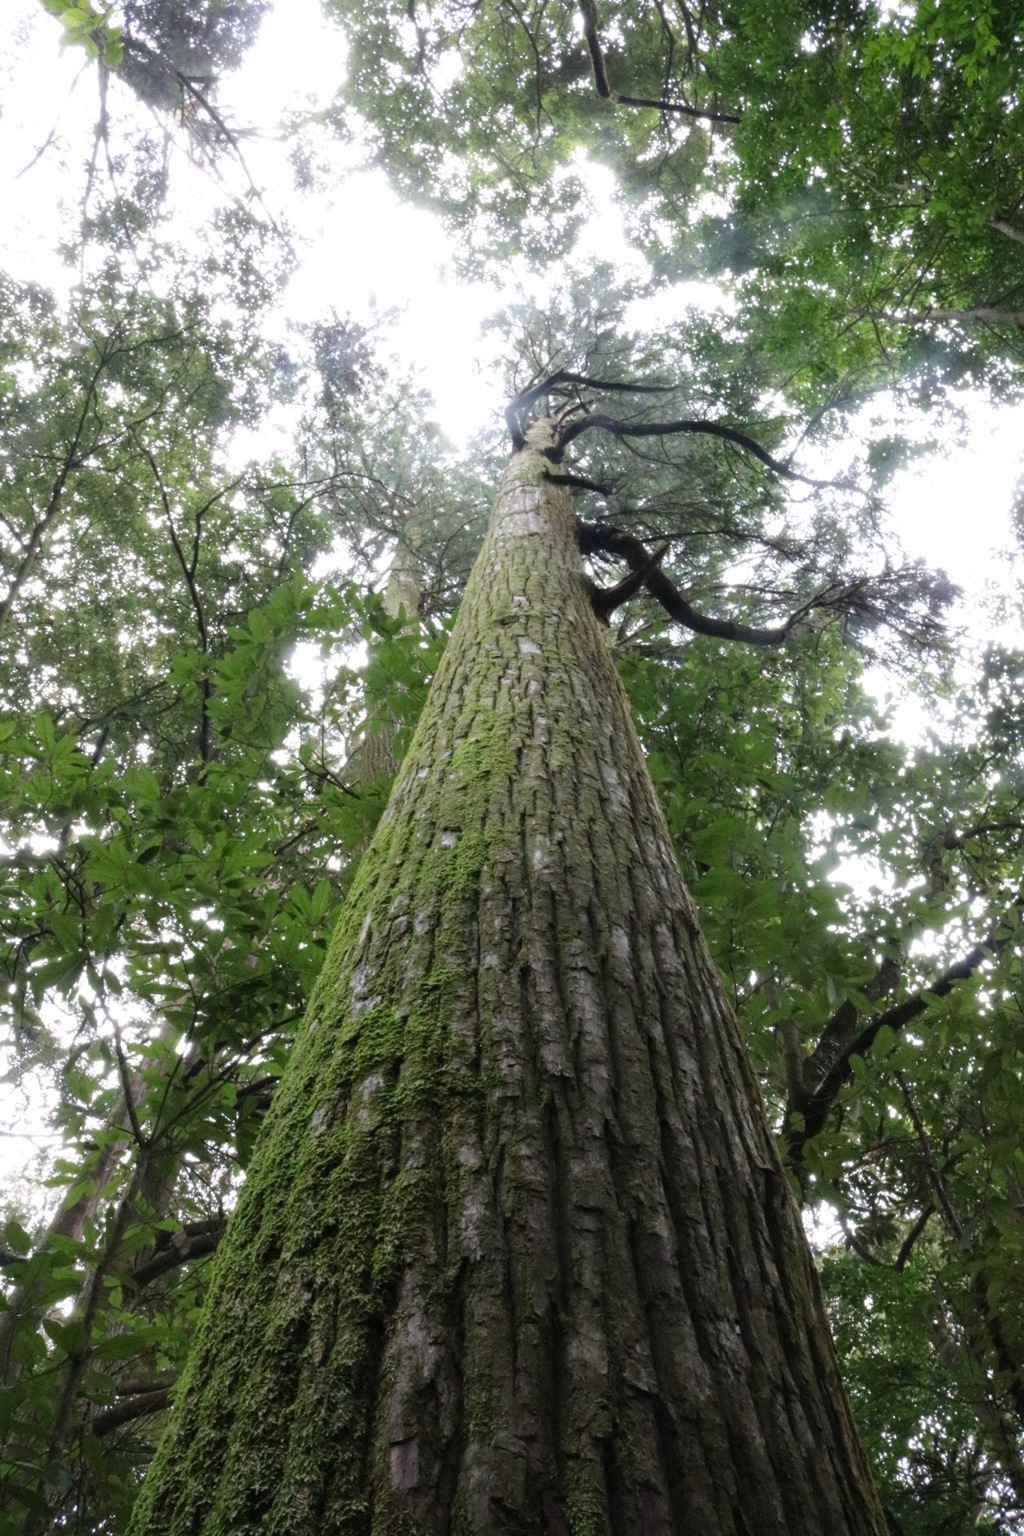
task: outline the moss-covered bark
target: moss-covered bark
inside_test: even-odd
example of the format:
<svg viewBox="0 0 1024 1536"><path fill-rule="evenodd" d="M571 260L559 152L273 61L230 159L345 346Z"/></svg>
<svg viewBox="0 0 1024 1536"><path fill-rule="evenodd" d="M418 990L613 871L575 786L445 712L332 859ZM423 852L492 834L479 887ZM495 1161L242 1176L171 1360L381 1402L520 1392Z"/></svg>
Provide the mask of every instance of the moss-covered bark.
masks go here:
<svg viewBox="0 0 1024 1536"><path fill-rule="evenodd" d="M879 1536L885 1529L841 1389L811 1266L737 1027L717 986L579 566L568 494L544 480L544 422L511 464L454 634L379 832L363 863L223 1250L183 1392L141 1498L134 1536L338 1533L577 1536Z"/></svg>

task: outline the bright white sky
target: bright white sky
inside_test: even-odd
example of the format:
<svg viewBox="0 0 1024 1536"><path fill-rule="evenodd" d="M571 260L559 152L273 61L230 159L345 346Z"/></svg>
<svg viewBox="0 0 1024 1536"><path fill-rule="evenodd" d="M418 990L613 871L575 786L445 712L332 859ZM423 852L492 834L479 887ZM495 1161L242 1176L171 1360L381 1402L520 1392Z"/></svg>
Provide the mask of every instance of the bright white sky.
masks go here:
<svg viewBox="0 0 1024 1536"><path fill-rule="evenodd" d="M333 309L367 322L377 313L398 309L401 317L388 333L399 361L414 368L437 402L437 417L451 439L464 441L502 409L492 364L497 338L481 338L481 322L503 299L497 289L458 283L451 271L451 246L436 217L398 203L381 174L354 171L360 152L321 132L315 155L334 172L330 191L305 200L295 196L287 146L276 128L283 117L329 103L345 70L345 45L339 30L324 20L318 0L280 0L265 22L241 73L223 83L219 99L230 120L257 131L245 140L246 160L271 212L282 213L299 229L304 256L277 318L284 340L288 321L309 321ZM55 255L62 199L73 205L80 196L96 113L96 79L79 49L60 50L60 29L37 0L7 0L9 54L0 58L0 175L5 183L0 258L11 272L62 287L73 279ZM910 553L920 555L974 586L1006 573L1005 559L993 564L994 551L1007 548L1006 514L1020 462L1021 431L1012 414L981 409L970 447L904 475L892 489L894 521ZM642 275L645 267L624 241L608 174L593 167L590 181L594 215L581 241L583 251L599 253ZM222 197L221 188L178 149L172 185L181 206L183 226L200 221ZM680 312L680 294L643 302L635 320L657 322L658 310ZM137 104L114 81L110 89L113 111L135 113ZM528 272L509 272L510 282L528 283ZM42 145L49 146L27 170Z"/></svg>
<svg viewBox="0 0 1024 1536"><path fill-rule="evenodd" d="M341 35L321 18L318 0L279 0L241 74L223 86L218 101L235 123L264 131L245 141L246 160L272 211L282 211L300 229L306 254L279 316L283 335L288 320L308 321L333 309L362 321L396 306L403 313L393 332L395 353L435 395L438 419L450 437L462 442L501 411L491 365L495 340L481 340L480 323L502 300L495 290L458 284L451 272L451 247L437 220L423 212L399 206L380 175L344 174L355 162L355 153L323 134L320 151L339 173L328 196L297 202L286 148L275 133L286 111L328 103L345 68ZM62 198L73 204L80 197L96 114L95 75L78 49L59 50L59 27L36 0L5 0L0 75L0 181L3 187L0 263L9 272L61 288L74 279L54 256ZM970 444L899 478L891 492L894 520L907 550L945 568L977 596L985 586L1006 592L1015 581L1007 516L1021 468L1024 436L1018 414L977 406ZM594 213L583 247L620 261L637 263L624 241L605 172L591 177ZM183 219L201 217L219 191L179 150L178 185ZM113 88L113 110L132 110L129 97Z"/></svg>
<svg viewBox="0 0 1024 1536"><path fill-rule="evenodd" d="M463 442L502 409L491 366L496 339L481 339L480 323L502 300L496 290L457 282L451 270L452 246L434 216L398 204L380 174L347 174L358 154L324 133L318 151L338 172L331 193L302 202L294 195L286 148L276 133L283 114L328 103L345 71L345 47L340 32L321 15L319 0L278 0L240 74L225 82L218 99L233 121L262 131L245 142L246 159L271 211L282 210L300 230L306 256L286 295L280 321L313 319L333 308L360 321L397 306L402 315L393 332L395 355L415 368L436 399L438 419L450 437ZM59 28L37 0L5 0L7 58L0 54L0 179L4 184L0 258L12 272L60 285L69 279L54 255L59 201L80 196L83 163L89 155L96 107L94 71L82 69L80 49L59 50ZM891 493L894 520L905 546L973 588L1007 579L1010 539L1006 518L1024 458L1020 413L974 408L976 424L969 445L898 478ZM624 240L608 175L595 169L589 179L594 210L582 247L643 271ZM179 152L178 186L185 218L214 203L219 190ZM54 141L31 170L12 181L53 133ZM529 281L524 270L509 273L511 282ZM668 297L672 311L679 313L679 293ZM112 98L123 110L126 92Z"/></svg>

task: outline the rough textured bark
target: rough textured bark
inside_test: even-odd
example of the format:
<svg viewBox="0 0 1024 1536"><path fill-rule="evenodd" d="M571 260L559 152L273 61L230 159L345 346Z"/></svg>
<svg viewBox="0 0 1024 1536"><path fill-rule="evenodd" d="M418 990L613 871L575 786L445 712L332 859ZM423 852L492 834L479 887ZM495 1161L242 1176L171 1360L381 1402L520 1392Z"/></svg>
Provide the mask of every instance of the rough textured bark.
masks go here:
<svg viewBox="0 0 1024 1536"><path fill-rule="evenodd" d="M223 1249L186 1382L143 1493L134 1536L300 1533L610 1536L879 1536L886 1530L841 1387L812 1267L740 1036L717 985L580 568L568 491L544 482L543 422L511 463L457 626L379 832L365 857Z"/></svg>

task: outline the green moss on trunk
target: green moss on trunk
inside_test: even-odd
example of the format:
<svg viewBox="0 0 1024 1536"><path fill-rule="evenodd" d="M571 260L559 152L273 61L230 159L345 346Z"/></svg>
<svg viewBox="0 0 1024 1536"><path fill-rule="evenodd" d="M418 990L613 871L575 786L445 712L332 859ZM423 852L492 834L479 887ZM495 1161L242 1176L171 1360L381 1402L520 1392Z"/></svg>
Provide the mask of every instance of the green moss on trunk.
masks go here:
<svg viewBox="0 0 1024 1536"><path fill-rule="evenodd" d="M839 1383L814 1275L741 1040L708 961L604 641L587 600L567 493L545 481L544 422L510 467L450 645L378 834L364 859L223 1249L184 1387L142 1497L133 1536L553 1533L589 1536L698 1532L703 1536L879 1536L885 1529Z"/></svg>

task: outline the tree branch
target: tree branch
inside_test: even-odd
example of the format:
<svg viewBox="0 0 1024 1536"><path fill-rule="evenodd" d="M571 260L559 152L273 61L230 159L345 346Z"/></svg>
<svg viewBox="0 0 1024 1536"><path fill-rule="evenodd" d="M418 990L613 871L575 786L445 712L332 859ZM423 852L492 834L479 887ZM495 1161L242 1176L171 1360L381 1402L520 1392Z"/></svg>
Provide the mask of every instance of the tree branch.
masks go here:
<svg viewBox="0 0 1024 1536"><path fill-rule="evenodd" d="M157 63L169 71L183 92L204 111L224 137L237 159L248 183L248 196L260 204L266 215L270 226L277 235L281 232L269 209L261 192L254 180L241 148L238 135L226 122L199 85L196 77L191 77L166 60L158 51L152 49L136 36L125 32L123 39L125 49L143 56L151 62Z"/></svg>
<svg viewBox="0 0 1024 1536"><path fill-rule="evenodd" d="M645 564L635 569L611 588L599 589L595 586L591 590L591 604L599 620L606 624L613 612L636 594L658 568L671 547L671 541L665 541L659 549L649 556Z"/></svg>
<svg viewBox="0 0 1024 1536"><path fill-rule="evenodd" d="M219 1230L189 1237L183 1233L175 1233L171 1243L146 1263L131 1273L127 1280L137 1292L156 1279L178 1267L213 1253L218 1247L223 1231L222 1226Z"/></svg>
<svg viewBox="0 0 1024 1536"><path fill-rule="evenodd" d="M799 1165L804 1145L820 1132L839 1092L852 1075L850 1062L853 1056L865 1057L883 1027L900 1030L926 1012L932 1001L949 995L960 982L970 979L985 961L998 958L1019 933L1019 920L1024 908L1024 892L1018 895L1007 917L993 924L983 940L929 984L891 1008L868 1018L858 1030L861 1017L851 1000L845 1001L829 1020L813 1053L806 1059L802 1091L789 1099L784 1133L790 1164ZM795 1124L795 1116L803 1120L801 1125Z"/></svg>
<svg viewBox="0 0 1024 1536"><path fill-rule="evenodd" d="M598 18L594 0L579 0L585 38L590 55L596 90L600 97L615 104L651 108L715 123L738 123L742 119L736 114L709 109L701 109L685 103L651 98L638 98L619 93L610 83L598 34Z"/></svg>
<svg viewBox="0 0 1024 1536"><path fill-rule="evenodd" d="M681 435L708 435L736 444L782 477L818 488L832 488L835 482L818 480L802 475L771 455L755 440L737 429L704 419L661 422L625 422L600 413L591 413L566 425L559 434L558 450L549 450L549 456L561 450L584 433L593 429L603 430L618 438L639 438Z"/></svg>
<svg viewBox="0 0 1024 1536"><path fill-rule="evenodd" d="M566 370L559 370L519 394L506 409L505 413L514 448L519 449L525 445L525 429L529 413L539 400L553 394L566 399L580 388L606 392L643 395L671 393L677 385L651 385L598 379Z"/></svg>
<svg viewBox="0 0 1024 1536"><path fill-rule="evenodd" d="M935 322L948 322L985 323L1011 326L1024 330L1024 311L1010 311L988 306L980 306L967 309L943 308L930 308L909 313L883 312L878 318L894 324L913 325Z"/></svg>
<svg viewBox="0 0 1024 1536"><path fill-rule="evenodd" d="M734 620L717 619L697 612L658 566L668 547L653 556L638 538L604 524L587 523L577 519L577 538L582 554L587 555L599 550L624 559L646 589L660 604L674 621L695 633L761 647L780 647L799 633L813 612L828 610L842 613L845 603L855 596L862 597L864 581L833 582L791 614L783 624L769 628L754 627ZM613 608L632 595L637 586L615 601Z"/></svg>
<svg viewBox="0 0 1024 1536"><path fill-rule="evenodd" d="M169 1405L172 1393L171 1386L127 1397L94 1416L90 1425L93 1434L98 1438L102 1438L125 1424L161 1411Z"/></svg>
<svg viewBox="0 0 1024 1536"><path fill-rule="evenodd" d="M914 1247L919 1239L923 1234L931 1217L935 1212L935 1207L929 1202L924 1207L902 1242L894 1263L894 1267L897 1272L902 1272L905 1268Z"/></svg>
<svg viewBox="0 0 1024 1536"><path fill-rule="evenodd" d="M80 467L88 456L81 453L81 444L87 421L94 407L99 380L110 359L105 344L85 389L84 401L75 426L71 442L66 451L50 492L46 507L33 526L24 549L24 553L11 579L6 595L0 603L0 632L9 619L14 603L30 574L41 549L47 532L59 512L67 479L72 470Z"/></svg>
<svg viewBox="0 0 1024 1536"><path fill-rule="evenodd" d="M137 1146L141 1149L148 1145L148 1139L144 1137L138 1115L132 1081L128 1066L119 1025L115 1021L113 1025L114 1044L122 1093L133 1136Z"/></svg>
<svg viewBox="0 0 1024 1536"><path fill-rule="evenodd" d="M991 217L986 220L987 225L1013 241L1024 244L1024 231L1004 220L995 217Z"/></svg>
<svg viewBox="0 0 1024 1536"><path fill-rule="evenodd" d="M907 1110L915 1130L927 1171L928 1179L948 1228L959 1245L965 1246L965 1234L963 1225L953 1205L945 1179L936 1159L932 1142L904 1072L896 1071L893 1076L900 1089Z"/></svg>
<svg viewBox="0 0 1024 1536"><path fill-rule="evenodd" d="M209 651L209 637L203 601L196 578L201 515L207 508L202 508L197 518L192 560L187 559L177 533L169 498L159 467L154 456L142 439L138 429L132 426L131 436L150 469L158 488L174 551L184 578L196 619L201 651L205 656ZM209 711L209 701L214 690L209 677L204 675L200 681L200 721L199 754L203 764L209 762L212 750L212 723Z"/></svg>

